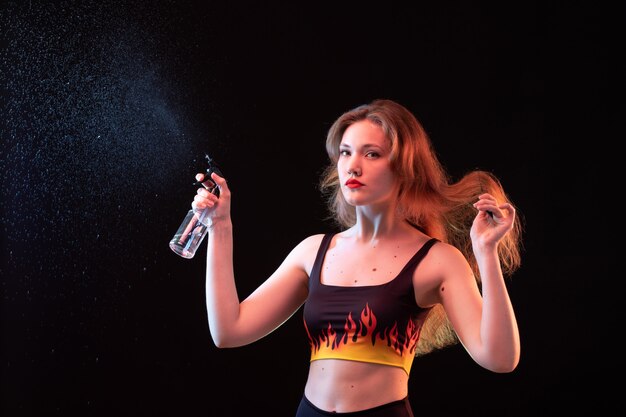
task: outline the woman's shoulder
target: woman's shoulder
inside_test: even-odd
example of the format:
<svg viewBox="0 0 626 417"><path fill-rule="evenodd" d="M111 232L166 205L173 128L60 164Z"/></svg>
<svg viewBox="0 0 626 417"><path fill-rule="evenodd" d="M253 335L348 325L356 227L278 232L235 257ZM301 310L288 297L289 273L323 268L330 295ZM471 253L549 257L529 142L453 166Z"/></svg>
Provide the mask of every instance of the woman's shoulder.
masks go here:
<svg viewBox="0 0 626 417"><path fill-rule="evenodd" d="M316 234L310 235L301 240L297 246L297 247L310 248L308 249L313 248L317 249L326 235L332 235L332 233L318 233Z"/></svg>
<svg viewBox="0 0 626 417"><path fill-rule="evenodd" d="M287 258L290 262L294 262L300 265L309 274L325 234L323 233L318 234L310 235L301 240L291 251Z"/></svg>
<svg viewBox="0 0 626 417"><path fill-rule="evenodd" d="M292 252L302 254L306 254L316 252L320 246L322 241L324 237L327 233L320 233L316 234L310 235L300 241L294 248Z"/></svg>
<svg viewBox="0 0 626 417"><path fill-rule="evenodd" d="M441 260L451 260L455 259L464 260L465 258L462 252L458 248L451 244L438 239L434 239L435 241L430 250L429 253L432 253L432 256L440 259ZM431 237L429 240L433 240Z"/></svg>
<svg viewBox="0 0 626 417"><path fill-rule="evenodd" d="M447 276L453 276L457 275L461 272L464 274L470 271L469 263L461 251L454 245L438 240L430 247L428 254L423 261L423 271L429 271L436 276L442 277Z"/></svg>

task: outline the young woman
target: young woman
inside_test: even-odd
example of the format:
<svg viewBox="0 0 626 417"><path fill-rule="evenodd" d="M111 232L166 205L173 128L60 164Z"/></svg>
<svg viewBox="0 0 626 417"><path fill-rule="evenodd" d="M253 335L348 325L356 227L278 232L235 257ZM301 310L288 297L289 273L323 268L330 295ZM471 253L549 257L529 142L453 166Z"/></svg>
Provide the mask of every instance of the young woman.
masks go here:
<svg viewBox="0 0 626 417"><path fill-rule="evenodd" d="M459 341L478 365L494 372L512 372L520 358L520 341L515 315L503 278L520 266L520 222L499 181L486 171L473 171L457 182L450 182L432 148L430 140L414 115L403 106L391 100L376 100L342 114L328 131L326 145L330 163L320 183L342 232L307 236L290 252L276 271L242 302L238 298L233 270L232 224L230 214L231 195L226 180L214 173L211 178L220 188L219 198L201 187L192 204L195 210L210 208L206 284L206 298L210 331L216 346L225 348L247 345L271 333L303 306L305 328L310 340L311 356L308 377L296 416L413 416L408 396L408 381L414 357ZM209 180L198 174L198 181Z"/></svg>

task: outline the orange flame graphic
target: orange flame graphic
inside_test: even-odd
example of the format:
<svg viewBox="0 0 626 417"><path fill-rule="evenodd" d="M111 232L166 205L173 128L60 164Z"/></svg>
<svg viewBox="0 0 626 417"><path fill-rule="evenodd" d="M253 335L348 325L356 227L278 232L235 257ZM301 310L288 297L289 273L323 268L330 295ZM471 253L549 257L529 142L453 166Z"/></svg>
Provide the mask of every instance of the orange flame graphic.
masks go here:
<svg viewBox="0 0 626 417"><path fill-rule="evenodd" d="M372 346L376 345L377 340L383 341L387 341L386 345L394 350L398 355L403 356L407 354L414 354L420 334L421 328L413 320L409 320L403 334L398 329L398 324L395 322L391 328L387 328L377 331L378 322L376 316L370 308L368 303L362 311L358 322L354 320L350 312L345 321L342 334L338 334L329 323L326 329L322 330L317 337L313 337L305 323L305 327L313 354L321 349L328 350L334 350L343 345L348 345L349 342L356 344L365 337L370 336Z"/></svg>

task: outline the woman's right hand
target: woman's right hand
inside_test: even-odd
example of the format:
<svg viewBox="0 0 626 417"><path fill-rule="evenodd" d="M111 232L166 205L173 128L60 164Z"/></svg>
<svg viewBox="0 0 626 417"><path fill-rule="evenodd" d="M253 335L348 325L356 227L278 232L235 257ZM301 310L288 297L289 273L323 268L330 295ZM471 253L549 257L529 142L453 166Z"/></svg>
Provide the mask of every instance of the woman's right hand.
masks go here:
<svg viewBox="0 0 626 417"><path fill-rule="evenodd" d="M230 204L231 194L226 181L224 178L213 172L210 179L205 178L205 174L201 173L196 174L196 181L201 182L204 187L197 190L197 193L191 205L194 211L201 211L205 209L209 209L207 213L207 224L209 228L215 225L217 222L226 220L230 221ZM209 191L212 185L211 182L215 183L219 190L219 197Z"/></svg>

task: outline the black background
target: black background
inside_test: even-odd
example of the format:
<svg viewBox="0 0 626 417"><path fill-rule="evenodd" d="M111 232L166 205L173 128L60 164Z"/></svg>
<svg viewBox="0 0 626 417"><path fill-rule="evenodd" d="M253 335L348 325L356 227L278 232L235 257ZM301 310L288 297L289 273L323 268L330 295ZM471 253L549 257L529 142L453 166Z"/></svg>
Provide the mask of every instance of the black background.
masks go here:
<svg viewBox="0 0 626 417"><path fill-rule="evenodd" d="M522 356L519 367L511 374L493 374L479 367L459 345L416 360L411 371L410 396L416 415L463 416L621 415L625 410L617 388L624 361L620 351L622 274L614 268L618 254L613 242L621 226L618 149L624 112L620 37L625 22L622 7L588 2L519 2L506 5L470 2L298 3L158 2L4 2L2 8L2 214L0 410L4 416L76 415L208 416L293 415L301 397L308 366L308 344L299 313L264 340L239 349L216 350L209 336L204 299L204 246L192 261L175 256L167 244L189 208L195 189L191 184L206 151L219 162L232 190L236 273L240 298L245 297L275 269L293 246L307 235L333 229L316 185L325 162L324 139L329 125L344 111L375 98L391 98L405 105L417 115L432 138L441 161L454 179L477 166L498 174L525 224L523 266L508 282L521 330Z"/></svg>

